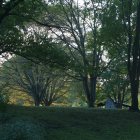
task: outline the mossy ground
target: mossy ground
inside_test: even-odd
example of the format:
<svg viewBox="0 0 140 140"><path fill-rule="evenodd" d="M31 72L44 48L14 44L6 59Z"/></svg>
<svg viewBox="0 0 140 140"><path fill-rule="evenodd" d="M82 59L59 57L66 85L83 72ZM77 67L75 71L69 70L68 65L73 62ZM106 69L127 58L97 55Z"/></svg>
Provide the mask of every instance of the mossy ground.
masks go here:
<svg viewBox="0 0 140 140"><path fill-rule="evenodd" d="M136 113L123 110L109 110L81 108L63 108L51 107L47 108L43 107L28 107L12 106L8 106L6 111L0 113L0 140L13 140L21 138L24 140L62 140L140 140L140 113ZM19 130L20 127L20 132Z"/></svg>

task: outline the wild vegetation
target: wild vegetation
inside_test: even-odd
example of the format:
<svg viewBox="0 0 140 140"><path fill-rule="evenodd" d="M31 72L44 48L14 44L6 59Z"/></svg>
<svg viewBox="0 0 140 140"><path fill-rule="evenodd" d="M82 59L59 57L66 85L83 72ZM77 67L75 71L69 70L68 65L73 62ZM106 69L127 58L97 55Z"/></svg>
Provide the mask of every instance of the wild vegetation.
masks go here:
<svg viewBox="0 0 140 140"><path fill-rule="evenodd" d="M140 114L127 112L126 109L135 112L139 112L140 72L140 0L68 0L1 0L0 3L0 109L4 117L0 117L6 121L13 114L12 109L16 109L17 116L9 122L4 123L2 127L4 131L10 131L6 135L5 139L13 138L14 139L36 139L44 139L44 136L50 139L59 139L59 135L63 139L91 139L93 136L96 139L103 139L97 132L102 132L105 139L139 139L138 127L134 127L136 115L136 119ZM39 119L35 130L32 129L36 124L25 119L26 122L24 126L24 117L19 123L18 113L18 109L24 109L20 112L24 116L24 112L32 111L42 115L43 117ZM53 117L47 125L51 127L57 127L60 131L56 132L53 128L50 128L55 134L54 138L47 127L39 124L45 120L43 115L50 115L54 111L55 116L62 116L63 112L66 118L65 122L60 121ZM98 108L106 108L107 99L110 100L116 110L101 110ZM14 104L22 106L36 106L35 108L13 107L6 104ZM23 136L20 134L14 138L21 124L24 130L20 129ZM113 120L120 130L118 131L111 125ZM121 119L125 122L121 130L119 121ZM106 114L110 114L110 121L103 118ZM78 113L82 115L74 120L73 116ZM56 124L64 125L64 130L58 127ZM69 107L81 107L86 109L73 109ZM10 134L15 124L15 134ZM0 138L6 133L0 131ZM95 128L93 134L89 134L93 128ZM56 108L49 109L49 106L55 106ZM33 133L34 137L30 137L29 133ZM68 107L69 108L62 108L62 113L60 108L56 107ZM99 121L94 114L96 114L101 120ZM131 126L132 133L128 133ZM27 128L31 129L26 134ZM73 113L72 120L69 118ZM83 120L88 120L89 115L89 123ZM87 126L87 130L82 129ZM113 127L116 131L112 132ZM89 109L94 107L95 110ZM30 117L32 121L32 113ZM78 125L74 125L74 121ZM65 134L61 131L65 130ZM123 116L128 119L123 119ZM53 120L55 123L50 123ZM126 130L124 135L123 130ZM130 121L130 125L127 123ZM26 135L23 134L25 131ZM111 122L111 117L113 117ZM136 121L138 124L138 119Z"/></svg>
<svg viewBox="0 0 140 140"><path fill-rule="evenodd" d="M94 1L91 0L78 2L72 0L68 1L31 1L22 0L8 1L3 0L1 3L0 26L0 53L7 59L10 54L17 59L21 59L17 55L24 57L24 59L28 59L29 63L35 63L36 67L44 67L43 69L55 73L55 71L59 71L60 78L63 76L64 82L59 81L69 87L73 81L82 83L81 89L82 88L83 96L85 96L85 101L89 107L95 107L98 101L98 97L101 95L114 99L121 106L126 100L129 105L131 102L131 109L137 111L138 107L139 80L140 74L140 63L139 59L140 52L139 33L140 35L139 26L139 0L123 1L110 0ZM16 70L16 73L20 78L16 80L20 88L26 91L33 99L36 103L34 104L40 104L44 100L41 92L49 90L48 85L53 85L52 83L46 84L47 76L42 74L42 77L46 77L42 82L39 81L33 85L33 79L35 80L31 71L32 67L29 66L28 72ZM36 93L38 97L33 96L33 92L35 93L35 87L37 88ZM7 82L6 80L7 85L13 84L15 82ZM26 77L26 80L21 79L21 73L24 78ZM61 91L62 93L67 90L64 88ZM53 74L49 72L49 76ZM64 80L66 76L68 80ZM31 83L27 83L27 79ZM58 84L56 89L59 89Z"/></svg>

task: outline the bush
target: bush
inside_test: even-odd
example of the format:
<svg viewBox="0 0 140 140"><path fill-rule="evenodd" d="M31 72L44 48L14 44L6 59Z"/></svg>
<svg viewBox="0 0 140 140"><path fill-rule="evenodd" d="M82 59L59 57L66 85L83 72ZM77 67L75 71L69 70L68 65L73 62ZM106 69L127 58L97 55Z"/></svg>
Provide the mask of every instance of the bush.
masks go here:
<svg viewBox="0 0 140 140"><path fill-rule="evenodd" d="M6 111L8 100L9 102L8 97L8 96L4 94L0 93L0 111Z"/></svg>
<svg viewBox="0 0 140 140"><path fill-rule="evenodd" d="M1 93L0 96L0 103L8 103L9 99L8 101L8 96L4 94Z"/></svg>
<svg viewBox="0 0 140 140"><path fill-rule="evenodd" d="M44 137L44 127L43 129L40 125L32 123L32 122L28 120L29 121L21 120L14 120L16 121L9 122L5 124L2 124L0 127L0 140L47 140Z"/></svg>

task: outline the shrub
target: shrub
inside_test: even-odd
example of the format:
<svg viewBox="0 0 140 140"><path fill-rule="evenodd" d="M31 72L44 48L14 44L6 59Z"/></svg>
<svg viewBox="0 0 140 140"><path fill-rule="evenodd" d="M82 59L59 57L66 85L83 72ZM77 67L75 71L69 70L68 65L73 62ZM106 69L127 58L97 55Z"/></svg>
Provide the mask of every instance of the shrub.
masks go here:
<svg viewBox="0 0 140 140"><path fill-rule="evenodd" d="M0 111L2 111L2 112L6 111L8 100L7 96L2 94L0 94Z"/></svg>
<svg viewBox="0 0 140 140"><path fill-rule="evenodd" d="M0 111L5 111L7 107L7 103L9 102L9 95L7 93L7 89L4 87L0 87Z"/></svg>
<svg viewBox="0 0 140 140"><path fill-rule="evenodd" d="M16 121L5 123L7 124L2 124L0 127L0 138L1 138L0 140L45 140L44 135L44 129L40 126L37 124L32 123L31 121L19 120L14 120Z"/></svg>

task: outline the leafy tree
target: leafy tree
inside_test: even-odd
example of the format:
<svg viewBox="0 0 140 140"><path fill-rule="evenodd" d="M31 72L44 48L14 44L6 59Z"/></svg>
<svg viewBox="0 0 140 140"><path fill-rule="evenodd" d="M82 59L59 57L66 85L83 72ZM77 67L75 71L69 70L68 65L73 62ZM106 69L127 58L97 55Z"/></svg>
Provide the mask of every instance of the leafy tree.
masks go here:
<svg viewBox="0 0 140 140"><path fill-rule="evenodd" d="M111 4L110 2L110 8L104 13L107 15L103 17L104 25L106 30L104 30L106 35L102 38L106 37L105 43L108 43L111 47L112 45L112 50L115 50L120 53L120 54L119 58L117 55L118 60L123 57L125 59L127 67L128 73L131 89L131 99L132 97L131 104L131 109L137 111L138 109L138 97L140 70L139 55L140 53L139 36L140 30L139 32L140 25L139 21L140 11L140 3L138 0L134 0L128 1L130 0L122 1L124 0L118 1L114 0ZM115 56L114 52L113 55Z"/></svg>
<svg viewBox="0 0 140 140"><path fill-rule="evenodd" d="M33 98L35 105L35 106L39 106L41 104L45 104L43 105L48 106L50 105L55 101L61 97L65 94L65 90L62 90L62 89L65 85L66 80L64 75L63 75L58 71L57 70L53 71L52 69L48 67L46 68L43 66L35 64L23 58L19 57L15 57L10 60L10 62L5 62L5 64L3 64L3 70L4 68L3 75L4 79L8 79L9 82L10 80L9 84L11 87L25 92Z"/></svg>
<svg viewBox="0 0 140 140"><path fill-rule="evenodd" d="M130 2L126 1L125 4L122 0L123 15L123 19L125 27L126 36L128 52L127 53L127 59L128 63L127 64L128 68L128 72L131 86L131 99L132 97L131 105L131 109L135 111L139 110L138 107L138 96L139 88L140 70L140 1L138 0L131 0ZM133 12L133 8L135 9Z"/></svg>
<svg viewBox="0 0 140 140"><path fill-rule="evenodd" d="M50 26L49 29L51 33L55 37L54 40L55 41L63 42L64 45L63 45L67 53L69 53L72 61L72 64L70 68L76 74L75 78L78 78L82 81L84 90L87 100L88 106L90 107L94 107L94 105L96 98L96 86L98 78L106 66L103 59L102 58L104 52L103 43L100 39L101 34L100 29L102 26L102 22L101 18L100 18L107 3L105 3L105 5L101 2L95 2L91 1L85 2L82 7L78 2L76 3L72 0L69 1L59 1L46 5L47 7L47 11L46 9L47 14L44 14L45 19L44 17L42 20L38 21L38 24L48 27L48 22L54 26Z"/></svg>

